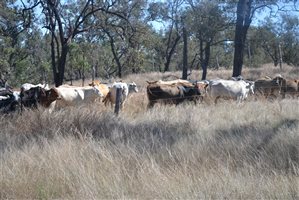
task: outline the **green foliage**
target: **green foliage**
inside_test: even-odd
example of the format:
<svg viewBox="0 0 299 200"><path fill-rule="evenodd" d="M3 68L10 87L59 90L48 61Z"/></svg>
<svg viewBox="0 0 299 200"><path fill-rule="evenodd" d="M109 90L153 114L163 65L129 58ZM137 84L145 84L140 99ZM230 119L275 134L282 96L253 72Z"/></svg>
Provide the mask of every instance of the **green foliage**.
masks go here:
<svg viewBox="0 0 299 200"><path fill-rule="evenodd" d="M298 55L299 40L298 36L299 30L299 21L297 17L290 15L282 14L280 17L275 19L271 18L266 18L264 22L258 27L253 27L249 34L247 45L248 45L250 41L250 48L251 54L255 57L254 61L262 64L268 62L273 62L276 67L279 63L280 56L279 51L281 51L283 61L290 65L298 65Z"/></svg>
<svg viewBox="0 0 299 200"><path fill-rule="evenodd" d="M225 67L229 69L232 65L234 48L233 38L234 32L233 24L235 17L236 1L226 1L222 3L218 1L191 1L173 0L169 2L137 0L121 1L117 0L112 5L110 1L103 2L95 1L92 8L100 8L104 9L81 18L77 18L88 1L69 0L61 2L58 7L59 15L63 25L63 38L71 37L68 48L65 72L65 79L87 78L92 76L94 69L96 77L107 78L118 75L118 71L122 70L122 75L151 71L164 71L168 57L170 59L169 70L182 70L183 44L181 39L175 45L175 41L182 35L182 18L188 32L188 66L192 69L198 69L205 59L205 48L210 45L209 68ZM24 5L28 8L38 1L29 0L23 5L13 1L0 1L0 75L5 77L11 83L18 85L23 82L38 82L45 81L49 83L53 83L51 51L51 34L41 26L48 24L50 18L45 18L45 9L42 14L38 8L21 11ZM279 59L279 48L281 44L282 60L290 65L299 66L299 23L298 16L285 12L276 18L266 17L264 21L250 26L244 50L244 65L258 68L261 64L272 62L277 66ZM61 44L58 26L54 26L57 41L55 50L59 49ZM80 31L73 38L71 34L77 24ZM61 51L55 53L55 65L57 65ZM260 9L255 15L265 15L266 9ZM272 6L275 1L266 1L268 7ZM158 27L153 25L155 21L164 24ZM87 8L82 14L88 13L92 7ZM258 1L254 1L254 6L260 5ZM79 24L78 19L83 21ZM199 44L203 44L202 49Z"/></svg>

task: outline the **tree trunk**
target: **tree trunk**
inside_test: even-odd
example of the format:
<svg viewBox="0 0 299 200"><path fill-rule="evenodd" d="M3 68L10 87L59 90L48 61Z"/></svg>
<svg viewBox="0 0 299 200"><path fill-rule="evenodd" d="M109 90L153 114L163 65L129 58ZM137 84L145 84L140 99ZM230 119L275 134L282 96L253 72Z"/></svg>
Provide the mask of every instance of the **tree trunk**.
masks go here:
<svg viewBox="0 0 299 200"><path fill-rule="evenodd" d="M202 69L203 71L202 76L202 80L206 80L207 72L207 68L209 64L210 54L210 42L208 42L207 41L206 46L204 50L204 54L205 54L202 64Z"/></svg>
<svg viewBox="0 0 299 200"><path fill-rule="evenodd" d="M61 55L59 59L58 66L58 78L55 82L56 87L57 87L63 84L64 76L66 61L68 50L68 46L67 42L63 44L62 43Z"/></svg>
<svg viewBox="0 0 299 200"><path fill-rule="evenodd" d="M281 43L278 44L279 54L279 60L280 70L282 70L282 56L281 47Z"/></svg>
<svg viewBox="0 0 299 200"><path fill-rule="evenodd" d="M82 69L82 88L84 86L85 82L85 71L84 67L85 67L83 64Z"/></svg>
<svg viewBox="0 0 299 200"><path fill-rule="evenodd" d="M187 35L186 29L183 25L183 66L182 75L182 79L187 80L188 63L188 50Z"/></svg>
<svg viewBox="0 0 299 200"><path fill-rule="evenodd" d="M169 71L170 62L173 55L176 47L181 37L180 35L177 35L177 37L174 42L173 47L172 45L170 52L168 52L170 53L166 52L167 55L166 56L166 62L164 64L164 72Z"/></svg>
<svg viewBox="0 0 299 200"><path fill-rule="evenodd" d="M95 78L98 78L99 76L99 68L98 61L95 66Z"/></svg>
<svg viewBox="0 0 299 200"><path fill-rule="evenodd" d="M244 46L248 29L250 25L251 21L251 15L250 17L251 12L251 8L252 0L239 0L237 7L237 17L235 33L235 39L234 43L235 49L234 53L233 74L232 76L235 77L241 75L243 63L244 51Z"/></svg>
<svg viewBox="0 0 299 200"><path fill-rule="evenodd" d="M113 38L108 31L105 31L108 36L110 40L110 44L111 50L113 54L114 59L117 65L117 70L118 68L117 73L119 78L122 78L122 66L120 62L120 60L117 54L114 43L114 39Z"/></svg>
<svg viewBox="0 0 299 200"><path fill-rule="evenodd" d="M217 68L216 66L217 71L220 67L219 60L219 53L221 52L217 52L216 57L216 62Z"/></svg>
<svg viewBox="0 0 299 200"><path fill-rule="evenodd" d="M54 81L56 87L60 86L56 83L58 83L59 75L57 72L56 63L56 61L55 56L56 58L55 48L54 37L55 37L53 32L52 31L51 42L51 59L52 69Z"/></svg>
<svg viewBox="0 0 299 200"><path fill-rule="evenodd" d="M249 67L252 67L252 59L251 50L250 41L248 41L247 53L249 62Z"/></svg>

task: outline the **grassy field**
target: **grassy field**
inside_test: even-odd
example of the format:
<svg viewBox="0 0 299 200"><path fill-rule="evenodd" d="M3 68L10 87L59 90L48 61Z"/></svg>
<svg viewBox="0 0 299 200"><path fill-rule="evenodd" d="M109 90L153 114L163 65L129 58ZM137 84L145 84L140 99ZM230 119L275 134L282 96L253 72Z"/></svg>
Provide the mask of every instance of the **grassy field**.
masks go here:
<svg viewBox="0 0 299 200"><path fill-rule="evenodd" d="M0 199L7 199L113 199L173 199L177 198L184 199L298 199L299 177L299 99L289 99L271 101L250 99L240 105L230 101L221 101L218 105L195 104L184 104L177 106L156 105L152 110L146 110L147 100L145 92L146 80L155 80L166 77L171 74L149 73L125 77L123 81L135 81L140 87L140 93L134 94L129 98L125 108L118 117L114 116L111 108L106 108L99 102L93 105L64 109L50 114L41 108L35 111L28 110L20 114L0 116ZM298 68L285 67L282 72L276 68L266 67L259 69L244 69L244 77L253 80L263 76L278 73L291 78L299 78ZM231 70L209 71L208 78L220 77L229 78ZM192 80L199 76L199 72L193 72ZM179 72L171 73L180 76Z"/></svg>

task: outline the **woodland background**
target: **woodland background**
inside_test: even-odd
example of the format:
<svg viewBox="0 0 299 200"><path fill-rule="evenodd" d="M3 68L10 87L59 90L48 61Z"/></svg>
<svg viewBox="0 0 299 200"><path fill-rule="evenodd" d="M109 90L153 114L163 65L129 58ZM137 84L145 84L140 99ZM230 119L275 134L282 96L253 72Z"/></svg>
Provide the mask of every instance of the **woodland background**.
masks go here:
<svg viewBox="0 0 299 200"><path fill-rule="evenodd" d="M25 82L46 82L52 84L60 85L65 81L69 81L88 78L109 79L113 77L121 78L129 74L151 72L182 71L182 78L186 79L192 70L204 71L198 79L206 79L207 71L221 67L233 70L233 75L240 75L243 65L256 69L265 63L272 63L276 66L283 62L298 68L299 60L299 33L298 2L273 0L264 1L244 0L213 1L201 0L178 0L162 1L140 0L114 0L110 1L76 0L61 1L57 0L10 0L0 2L0 74L2 80L8 80L11 85L16 86Z"/></svg>

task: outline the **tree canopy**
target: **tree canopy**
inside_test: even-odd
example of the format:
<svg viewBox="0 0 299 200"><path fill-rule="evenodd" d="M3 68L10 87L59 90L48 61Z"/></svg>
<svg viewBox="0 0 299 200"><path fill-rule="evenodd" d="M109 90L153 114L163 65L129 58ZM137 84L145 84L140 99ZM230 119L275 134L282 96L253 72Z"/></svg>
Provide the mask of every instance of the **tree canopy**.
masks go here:
<svg viewBox="0 0 299 200"><path fill-rule="evenodd" d="M223 67L232 69L232 76L241 75L243 66L258 67L267 62L271 62L277 67L280 61L299 67L299 17L298 2L289 0L269 0L265 1L243 0L214 1L206 0L179 0L163 1L141 0L116 0L108 1L78 0L11 0L0 2L0 78L8 80L16 85L23 82L42 82L55 83L57 87L67 80L80 79L91 77L104 78L121 77L128 74L155 71L159 72L182 70L185 78L193 69L202 69L202 76L198 79L206 79L208 75L208 69Z"/></svg>

